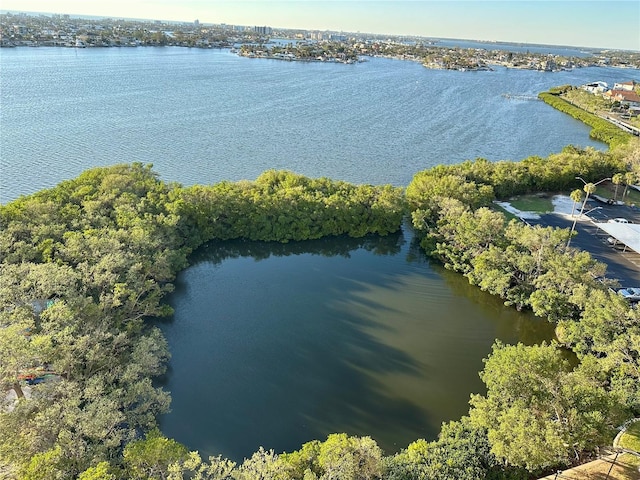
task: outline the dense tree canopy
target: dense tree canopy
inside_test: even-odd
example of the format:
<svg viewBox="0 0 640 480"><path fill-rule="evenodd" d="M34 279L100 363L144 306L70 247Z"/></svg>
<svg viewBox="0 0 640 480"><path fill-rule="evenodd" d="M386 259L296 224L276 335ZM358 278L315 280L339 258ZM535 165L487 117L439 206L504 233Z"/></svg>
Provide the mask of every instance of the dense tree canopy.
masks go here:
<svg viewBox="0 0 640 480"><path fill-rule="evenodd" d="M255 240L287 242L293 240L305 240L337 235L360 237L370 233L385 235L398 230L405 212L403 189L386 186L355 185L323 178L312 179L286 171L267 171L258 177L255 182L224 182L211 186L197 186L176 190L173 210L182 218L178 228L194 247L212 239L245 238Z"/></svg>
<svg viewBox="0 0 640 480"><path fill-rule="evenodd" d="M128 472L129 478L156 478L180 458L181 447L155 433L141 440L140 432L153 432L158 414L168 411L169 395L152 384L152 378L163 373L169 356L166 343L159 330L145 320L172 313L162 298L171 291L174 275L187 265L187 254L207 240L235 238L287 241L342 234L360 238L369 233L387 234L398 230L405 211L402 189L385 186L357 186L325 179L312 180L289 172L267 171L254 182L223 183L209 187L184 187L162 183L149 166L137 164L93 169L50 190L20 198L0 208L0 384L3 393L13 389L14 397L2 395L0 410L0 467L25 478L73 478L82 472L85 477L95 476L102 461ZM25 385L25 379L38 385Z"/></svg>
<svg viewBox="0 0 640 480"><path fill-rule="evenodd" d="M561 351L552 345L525 346L521 344L507 347L497 342L480 376L488 388L486 396L472 395L470 415L472 423L486 430L493 454L507 464L522 467L532 471L561 464L570 464L572 460L579 459L582 452L587 452L607 442L622 418L614 397L608 394L603 385L581 368L572 368Z"/></svg>

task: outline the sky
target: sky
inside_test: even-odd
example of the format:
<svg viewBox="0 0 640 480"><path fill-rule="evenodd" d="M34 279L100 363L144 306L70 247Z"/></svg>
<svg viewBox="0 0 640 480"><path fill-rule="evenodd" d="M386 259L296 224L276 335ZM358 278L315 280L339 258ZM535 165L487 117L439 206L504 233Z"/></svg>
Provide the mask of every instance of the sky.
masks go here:
<svg viewBox="0 0 640 480"><path fill-rule="evenodd" d="M192 21L197 19L202 23L225 23L231 25L268 26L276 28L354 32L492 41L498 41L633 50L640 51L640 0L599 1L595 0L375 0L117 0L104 1L84 0L0 0L0 8L4 11L55 13L75 15L91 15L114 18L131 18L157 20Z"/></svg>

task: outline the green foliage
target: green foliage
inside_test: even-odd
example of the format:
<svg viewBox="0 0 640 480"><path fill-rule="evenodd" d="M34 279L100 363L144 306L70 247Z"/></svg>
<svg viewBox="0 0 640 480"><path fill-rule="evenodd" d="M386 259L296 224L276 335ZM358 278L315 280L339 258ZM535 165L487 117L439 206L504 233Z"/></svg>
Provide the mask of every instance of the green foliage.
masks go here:
<svg viewBox="0 0 640 480"><path fill-rule="evenodd" d="M78 476L78 480L117 480L116 474L112 472L112 468L108 462L102 461L95 466L89 468L83 472Z"/></svg>
<svg viewBox="0 0 640 480"><path fill-rule="evenodd" d="M155 417L168 409L168 395L151 384L151 377L162 373L168 353L166 343L158 331L144 326L143 319L168 313L168 308L161 303L177 270L186 264L186 251L175 231L176 218L167 210L170 188L159 181L149 167L135 164L92 170L51 190L40 192L0 207L0 304L0 342L6 343L0 363L0 384L20 391L20 375L48 371L50 380L36 387L30 400L19 402L13 410L3 413L0 446L3 456L32 475L39 469L68 479L105 460L115 458L125 443L133 439L138 431L155 427Z"/></svg>
<svg viewBox="0 0 640 480"><path fill-rule="evenodd" d="M308 442L298 451L282 455L280 459L286 467L290 478L313 478L327 480L374 480L382 477L382 451L371 437L350 437L345 434L330 434L325 442L316 441Z"/></svg>
<svg viewBox="0 0 640 480"><path fill-rule="evenodd" d="M301 449L290 453L286 453L281 456L282 460L287 464L289 471L294 478L306 478L307 476L317 478L322 474L322 470L318 462L318 459L322 442L315 440L304 444Z"/></svg>
<svg viewBox="0 0 640 480"><path fill-rule="evenodd" d="M487 387L487 395L472 397L471 417L474 428L485 431L491 454L502 466L500 474L518 476L521 468L532 472L578 461L600 444L610 442L611 428L639 410L640 386L639 367L640 349L637 311L594 279L604 275L605 267L592 259L588 253L566 248L568 232L551 228L529 227L515 221L505 224L503 216L474 204L464 192L479 192L479 185L491 186L498 197L528 192L565 190L574 186L578 175L590 182L624 170L624 165L635 161L636 150L626 147L607 153L570 146L546 159L531 157L517 164L502 162L492 164L482 159L449 167L439 167L417 174L407 190L414 226L423 237L421 243L425 250L450 268L466 275L471 283L504 299L506 304L529 309L558 324L558 339L578 353L580 364L573 369L555 347L496 346L482 375ZM449 458L431 443L419 441L387 462L389 478L440 478L432 466L436 457ZM571 195L576 203L584 197L581 189ZM446 181L454 176L459 181L455 189ZM459 471L448 478L464 478ZM453 192L446 196L447 187Z"/></svg>
<svg viewBox="0 0 640 480"><path fill-rule="evenodd" d="M20 476L21 480L54 480L67 478L68 471L63 453L60 447L55 448L41 453L38 453L32 457Z"/></svg>
<svg viewBox="0 0 640 480"><path fill-rule="evenodd" d="M272 170L263 173L254 182L222 183L208 187L196 186L175 191L174 211L183 219L177 227L191 240L190 246L194 247L213 239L223 240L237 238L256 240L286 242L321 238L326 236L345 235L358 238L371 233L385 235L399 230L405 211L403 190L389 186L376 187L368 185L357 186L324 178L311 179L289 172Z"/></svg>
<svg viewBox="0 0 640 480"><path fill-rule="evenodd" d="M491 454L504 466L500 474L517 476L520 469L535 471L579 461L583 456L611 438L612 427L639 411L640 355L637 309L631 309L627 302L593 279L604 275L605 267L592 259L588 253L566 248L568 231L537 227L531 228L514 221L505 226L502 216L461 200L467 198L459 192L478 191L478 185L489 185L500 196L539 191L565 190L575 185L574 177L578 175L592 182L620 171L623 165L635 162L636 149L618 147L609 154L570 146L546 159L531 157L517 164L502 162L492 164L482 159L449 167L440 167L417 174L407 190L414 226L423 236L421 243L425 250L484 290L504 298L506 304L530 309L558 324L558 339L578 353L580 364L573 369L555 347L496 346L482 375L487 387L487 395L472 397L471 419L475 428L485 432ZM430 469L435 457L448 457L431 444L420 440L387 463L391 478L440 478ZM445 188L438 190L439 178L456 175L463 187L453 188L450 196L443 194ZM584 197L581 189L571 195L576 203ZM460 472L449 478L464 477Z"/></svg>
<svg viewBox="0 0 640 480"><path fill-rule="evenodd" d="M474 258L494 245L500 245L504 243L504 236L505 220L503 215L484 207L474 211L457 200L443 200L440 205L437 229L429 234L428 239L435 243L435 249L431 252L444 263L445 267L461 273L469 273Z"/></svg>
<svg viewBox="0 0 640 480"><path fill-rule="evenodd" d="M331 434L320 446L318 458L318 465L322 472L321 479L326 480L373 480L381 477L382 469L381 461L382 457L382 451L370 437L349 437L345 434Z"/></svg>
<svg viewBox="0 0 640 480"><path fill-rule="evenodd" d="M532 309L535 314L556 322L563 318L575 318L578 314L578 307L572 301L572 295L575 289L582 285L588 285L592 288L605 288L593 279L604 273L604 265L595 262L587 252L566 251L567 231L562 229L545 228L537 226L532 228L512 220L504 231L505 242L503 246L494 244L471 259L471 270L467 274L471 283L478 285L481 289L505 299L506 305L513 305L520 309L527 307Z"/></svg>
<svg viewBox="0 0 640 480"><path fill-rule="evenodd" d="M220 456L210 456L208 463L202 460L200 456L197 452L189 452L187 458L181 458L177 461L170 464L167 469L168 473L167 480L181 480L185 479L194 480L228 480L232 478L236 464L233 462Z"/></svg>
<svg viewBox="0 0 640 480"><path fill-rule="evenodd" d="M562 152L544 158L533 156L518 162L491 162L481 158L455 165L445 166L441 165L415 174L406 191L407 199L412 211L422 211L422 218L431 219L438 210L440 201L444 198L453 198L474 209L487 205L495 198L502 199L521 194L567 190L575 185L575 177L580 176L588 181L608 177L624 168L625 160L616 153L599 151L589 147L583 149L568 145Z"/></svg>
<svg viewBox="0 0 640 480"><path fill-rule="evenodd" d="M441 199L446 198L453 198L472 208L488 205L494 198L493 189L488 185L477 184L473 181L468 180L464 175L450 167L438 166L415 174L406 191L407 199L413 211L419 209L429 212L436 210Z"/></svg>
<svg viewBox="0 0 640 480"><path fill-rule="evenodd" d="M617 402L598 381L579 368L573 370L560 350L551 345L525 346L507 346L497 343L486 363L481 377L487 388L486 396L472 395L470 415L473 424L486 429L492 453L508 465L521 466L532 472L551 467L568 464L580 458L581 452L588 452L609 439L614 427L621 419Z"/></svg>
<svg viewBox="0 0 640 480"><path fill-rule="evenodd" d="M435 228L428 230L421 244L432 255L441 260L446 267L466 275L471 283L488 292L503 298L507 305L515 305L518 309L530 308L538 315L555 322L563 318L577 318L579 307L572 302L573 290L582 285L588 285L592 288L603 288L593 280L604 273L604 265L595 262L587 252L566 251L567 230L538 227L531 228L513 219L507 226L503 215L484 208L473 210L455 199L441 199L437 215L429 220L435 223ZM413 215L414 221L422 221L422 211L418 210Z"/></svg>
<svg viewBox="0 0 640 480"><path fill-rule="evenodd" d="M441 431L437 440L432 442L418 440L410 444L406 449L390 458L386 467L385 478L391 480L446 480L450 479L465 480L474 480L482 478L492 478L497 472L497 463L493 455L490 451L490 446L485 430L474 426L470 421L469 417L463 417L460 421L443 424Z"/></svg>
<svg viewBox="0 0 640 480"><path fill-rule="evenodd" d="M156 429L149 431L144 440L136 440L131 442L125 447L123 455L125 464L128 469L130 479L166 479L168 476L169 466L174 463L186 460L188 457L188 449L174 440L166 438Z"/></svg>
<svg viewBox="0 0 640 480"><path fill-rule="evenodd" d="M632 308L624 298L610 291L595 291L587 289L575 290L573 301L581 307L581 317L574 319L567 318L558 323L558 339L574 350L583 361L591 357L598 359L597 364L598 369L609 381L611 391L618 396L631 412L637 415L640 411L640 311L636 308Z"/></svg>
<svg viewBox="0 0 640 480"><path fill-rule="evenodd" d="M611 149L624 144L629 141L632 136L609 122L587 111L575 106L558 96L548 92L539 94L539 98L551 106L563 112L568 114L593 128L590 133L590 137L608 144Z"/></svg>
<svg viewBox="0 0 640 480"><path fill-rule="evenodd" d="M290 478L285 464L273 450L265 451L261 446L258 451L254 453L251 457L246 459L232 475L234 480L252 480L256 479L267 480L286 480Z"/></svg>

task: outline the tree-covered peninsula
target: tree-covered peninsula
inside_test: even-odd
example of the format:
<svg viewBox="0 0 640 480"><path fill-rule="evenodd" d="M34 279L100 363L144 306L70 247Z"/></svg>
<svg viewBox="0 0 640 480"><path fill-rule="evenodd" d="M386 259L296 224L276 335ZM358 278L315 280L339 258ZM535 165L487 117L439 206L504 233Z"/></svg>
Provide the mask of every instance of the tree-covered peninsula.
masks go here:
<svg viewBox="0 0 640 480"><path fill-rule="evenodd" d="M0 473L3 478L40 479L393 479L444 479L521 478L580 461L611 440L614 428L640 412L640 311L593 279L606 270L586 253L566 246L569 230L525 226L491 208L491 201L519 193L572 189L576 174L589 181L620 173L638 172L640 145L629 139L608 152L570 147L547 158L532 157L519 162L491 162L482 159L418 172L406 190L389 186L354 185L324 178L310 179L290 172L268 171L254 181L224 182L215 185L186 187L161 181L150 167L136 164L93 169L55 187L0 206ZM481 375L488 392L471 398L469 415L444 425L436 441L417 440L397 454L386 456L370 437L357 438L338 433L302 445L299 451L280 454L261 449L239 465L221 457L205 459L158 431L156 417L168 409L170 396L152 381L165 370L170 353L161 332L148 320L172 314L163 297L171 290L176 273L189 264L189 254L210 240L239 238L284 242L338 235L358 236L396 232L408 214L426 252L482 289L502 297L508 305L531 310L557 325L558 343L528 347L496 343ZM571 349L575 356L569 359L563 349Z"/></svg>

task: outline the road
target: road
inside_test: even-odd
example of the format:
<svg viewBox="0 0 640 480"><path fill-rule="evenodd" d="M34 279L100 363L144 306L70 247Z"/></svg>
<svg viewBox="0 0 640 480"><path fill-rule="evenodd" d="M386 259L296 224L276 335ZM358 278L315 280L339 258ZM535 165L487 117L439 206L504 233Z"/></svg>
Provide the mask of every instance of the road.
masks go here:
<svg viewBox="0 0 640 480"><path fill-rule="evenodd" d="M640 254L632 251L624 252L611 246L607 242L607 234L596 227L593 222L605 222L611 218L623 217L633 223L640 223L640 211L638 207L606 205L596 201L589 200L585 208L586 213L593 209L585 220L577 220L575 229L577 233L570 242L571 247L579 248L588 252L597 260L607 265L607 278L617 279L622 287L640 287ZM572 218L568 215L549 213L541 215L539 219L534 220L526 219L527 223L532 225L536 224L570 229L573 222Z"/></svg>

